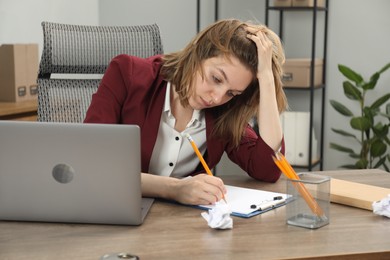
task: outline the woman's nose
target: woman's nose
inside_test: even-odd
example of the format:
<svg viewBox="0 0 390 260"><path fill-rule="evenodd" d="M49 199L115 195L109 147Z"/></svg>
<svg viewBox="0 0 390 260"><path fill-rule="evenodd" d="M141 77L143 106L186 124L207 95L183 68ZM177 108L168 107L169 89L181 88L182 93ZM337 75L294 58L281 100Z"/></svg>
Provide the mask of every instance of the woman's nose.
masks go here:
<svg viewBox="0 0 390 260"><path fill-rule="evenodd" d="M214 104L219 104L222 100L225 93L225 92L224 88L220 87L222 88L214 89L214 90L211 94L212 100Z"/></svg>

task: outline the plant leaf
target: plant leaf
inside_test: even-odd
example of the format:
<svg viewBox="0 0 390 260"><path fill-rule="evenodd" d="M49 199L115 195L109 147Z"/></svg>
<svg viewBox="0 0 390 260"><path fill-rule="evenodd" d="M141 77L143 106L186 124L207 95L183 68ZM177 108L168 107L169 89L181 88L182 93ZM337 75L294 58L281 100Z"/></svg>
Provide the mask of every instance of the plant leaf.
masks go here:
<svg viewBox="0 0 390 260"><path fill-rule="evenodd" d="M341 152L352 153L354 153L354 151L350 148L339 145L334 143L330 143L330 148L337 150Z"/></svg>
<svg viewBox="0 0 390 260"><path fill-rule="evenodd" d="M365 159L361 159L357 161L356 164L355 164L358 169L367 169L368 163L369 162Z"/></svg>
<svg viewBox="0 0 390 260"><path fill-rule="evenodd" d="M362 85L360 84L364 81L363 80L362 76L354 71L348 67L344 65L339 64L338 67L339 71L347 78L352 81L353 81L358 85Z"/></svg>
<svg viewBox="0 0 390 260"><path fill-rule="evenodd" d="M371 77L369 82L364 84L363 84L362 88L364 89L362 90L367 90L374 89L380 76L380 73L376 72L377 73L374 73Z"/></svg>
<svg viewBox="0 0 390 260"><path fill-rule="evenodd" d="M370 129L371 125L370 120L368 118L364 117L355 117L351 119L350 124L352 128L361 131L365 131L369 129Z"/></svg>
<svg viewBox="0 0 390 260"><path fill-rule="evenodd" d="M380 140L378 139L372 143L370 150L371 156L375 157L379 157L385 154L387 149L387 145Z"/></svg>
<svg viewBox="0 0 390 260"><path fill-rule="evenodd" d="M348 117L354 116L351 110L350 110L345 106L339 102L334 100L330 100L330 104L331 104L333 108L341 114Z"/></svg>
<svg viewBox="0 0 390 260"><path fill-rule="evenodd" d="M380 74L384 72L385 71L390 68L390 63L386 64L379 72Z"/></svg>
<svg viewBox="0 0 390 260"><path fill-rule="evenodd" d="M386 157L382 157L374 166L374 168L379 168L382 164L383 166L386 160Z"/></svg>
<svg viewBox="0 0 390 260"><path fill-rule="evenodd" d="M368 119L371 125L375 124L374 123L374 117L375 115L373 111L366 107L367 108L364 108L363 116Z"/></svg>
<svg viewBox="0 0 390 260"><path fill-rule="evenodd" d="M346 97L352 100L357 100L361 101L362 99L362 94L358 88L352 85L352 83L348 81L344 81L346 82L343 82L344 93Z"/></svg>
<svg viewBox="0 0 390 260"><path fill-rule="evenodd" d="M390 99L390 93L387 93L387 94L377 99L370 107L370 108L374 109L378 109L380 107Z"/></svg>
<svg viewBox="0 0 390 260"><path fill-rule="evenodd" d="M354 139L358 138L354 135L345 131L344 130L331 128L332 132L333 130L334 132L344 136L351 137L356 138Z"/></svg>
<svg viewBox="0 0 390 260"><path fill-rule="evenodd" d="M363 113L364 117L365 117L369 120L370 120L372 126L374 123L374 118L378 113L379 110L378 109L374 109L369 107L364 107L363 109Z"/></svg>
<svg viewBox="0 0 390 260"><path fill-rule="evenodd" d="M356 159L360 159L360 154L352 153L351 153L348 155L352 158Z"/></svg>
<svg viewBox="0 0 390 260"><path fill-rule="evenodd" d="M383 125L382 122L378 122L372 129L376 137L377 137L381 139L386 137L388 133L389 127L389 125Z"/></svg>

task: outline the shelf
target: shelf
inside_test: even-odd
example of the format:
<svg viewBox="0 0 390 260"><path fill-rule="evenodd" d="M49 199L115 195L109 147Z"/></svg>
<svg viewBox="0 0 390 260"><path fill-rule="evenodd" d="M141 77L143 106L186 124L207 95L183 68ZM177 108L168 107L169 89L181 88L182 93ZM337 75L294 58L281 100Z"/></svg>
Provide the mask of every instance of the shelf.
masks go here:
<svg viewBox="0 0 390 260"><path fill-rule="evenodd" d="M320 84L322 85L314 86L313 88L309 86L309 87L290 86L284 86L283 89L286 90L293 90L306 91L310 91L311 89L315 90L319 90L325 88L325 85L324 84Z"/></svg>
<svg viewBox="0 0 390 260"><path fill-rule="evenodd" d="M311 11L315 10L320 11L325 11L328 9L325 7L316 7L318 8L312 7L281 7L269 6L268 8L269 10L286 11Z"/></svg>
<svg viewBox="0 0 390 260"><path fill-rule="evenodd" d="M311 42L310 85L309 87L295 86L284 86L282 90L291 92L296 91L305 92L310 94L310 98L307 99L308 107L306 111L308 111L310 115L308 140L308 159L305 165L294 165L292 167L308 169L309 172L315 167L319 166L321 171L323 167L324 141L324 125L326 79L324 78L320 82L314 82L316 72L314 71L315 67L314 62L317 57L316 55L317 25L317 19L324 19L324 27L323 31L324 35L324 48L322 57L323 61L322 75L325 77L326 73L327 41L327 30L328 18L329 0L325 0L325 7L321 6L309 7L283 6L270 6L270 1L266 0L265 24L268 26L270 11L277 11L279 17L278 21L279 27L279 37L283 40L284 18L284 12L287 11L295 12L299 11L312 12L312 23ZM315 155L314 154L312 149L317 149L312 147L314 122L315 119L313 113L319 106L321 115L322 116L315 118L320 121L318 127L320 132L318 136L319 156ZM324 16L319 18L316 12L324 12ZM321 97L319 101L318 97L314 92L318 93L320 89ZM297 16L292 15L287 18L296 17ZM318 85L313 85L319 83L323 83Z"/></svg>

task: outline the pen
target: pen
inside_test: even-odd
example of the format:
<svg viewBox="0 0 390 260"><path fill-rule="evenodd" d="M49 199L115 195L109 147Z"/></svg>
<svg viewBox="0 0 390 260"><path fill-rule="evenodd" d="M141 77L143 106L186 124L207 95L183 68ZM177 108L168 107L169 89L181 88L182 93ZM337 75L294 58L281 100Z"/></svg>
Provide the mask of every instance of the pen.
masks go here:
<svg viewBox="0 0 390 260"><path fill-rule="evenodd" d="M213 176L213 175L204 159L199 150L197 146L192 138L189 134L186 134L186 136L190 143L192 147L199 159L203 166L205 170L208 175Z"/></svg>
<svg viewBox="0 0 390 260"><path fill-rule="evenodd" d="M213 175L206 162L205 161L198 148L191 136L187 133L186 136L190 143L197 156L202 164L205 170L208 175L213 176ZM223 200L226 202L224 195L221 196L223 196Z"/></svg>

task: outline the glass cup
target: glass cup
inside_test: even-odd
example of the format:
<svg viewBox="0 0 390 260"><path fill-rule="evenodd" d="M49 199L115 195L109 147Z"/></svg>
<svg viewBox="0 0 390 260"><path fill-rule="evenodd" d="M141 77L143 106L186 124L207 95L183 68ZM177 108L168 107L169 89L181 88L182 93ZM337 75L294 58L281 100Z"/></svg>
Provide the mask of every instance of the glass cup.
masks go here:
<svg viewBox="0 0 390 260"><path fill-rule="evenodd" d="M287 224L312 229L319 228L325 225L329 224L330 191L330 177L317 174L307 173L302 173L298 174L300 179L298 180L287 179L287 192L288 196L286 208L286 218Z"/></svg>

